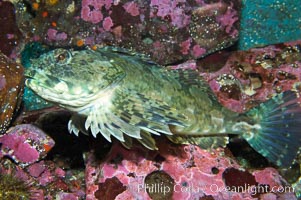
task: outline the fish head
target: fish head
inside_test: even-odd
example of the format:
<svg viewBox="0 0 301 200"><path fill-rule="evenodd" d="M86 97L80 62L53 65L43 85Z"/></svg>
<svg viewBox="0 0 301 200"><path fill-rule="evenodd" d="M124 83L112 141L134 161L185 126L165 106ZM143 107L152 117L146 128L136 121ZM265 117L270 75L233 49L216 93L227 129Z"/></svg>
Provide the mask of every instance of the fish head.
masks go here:
<svg viewBox="0 0 301 200"><path fill-rule="evenodd" d="M37 94L46 100L67 108L76 108L84 106L96 99L103 93L118 83L124 75L123 69L118 66L113 64L109 60L102 56L98 52L91 50L80 50L78 51L59 48L41 55L39 58L31 60L31 67L25 70L26 86L33 90Z"/></svg>

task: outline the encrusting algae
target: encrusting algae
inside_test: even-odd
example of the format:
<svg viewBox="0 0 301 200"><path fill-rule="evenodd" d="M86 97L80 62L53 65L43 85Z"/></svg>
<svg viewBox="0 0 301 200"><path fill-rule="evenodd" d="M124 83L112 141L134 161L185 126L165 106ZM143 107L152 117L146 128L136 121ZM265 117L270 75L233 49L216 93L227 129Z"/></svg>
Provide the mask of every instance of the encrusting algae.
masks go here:
<svg viewBox="0 0 301 200"><path fill-rule="evenodd" d="M290 166L298 153L301 143L301 139L299 131L301 119L301 108L298 101L298 94L293 91L287 91L276 96L257 107L243 114L236 113L222 106L217 100L210 88L197 72L192 70L174 70L160 66L149 60L146 56L137 54L124 49L111 47L106 47L95 50L88 49L82 50L76 50L56 49L42 55L38 58L32 60L32 67L26 71L27 80L25 84L43 98L75 113L68 124L69 131L78 135L80 131L86 133L90 131L95 138L99 133L109 141L114 137L120 141L125 147L131 148L132 139L136 139L146 147L153 150L157 148L152 135L166 135L172 142L185 144L189 143L196 144L203 148L209 148L227 145L228 139L228 134L239 134L258 152L264 156L270 161L279 166Z"/></svg>
<svg viewBox="0 0 301 200"><path fill-rule="evenodd" d="M29 185L22 181L15 178L14 176L6 174L0 174L0 199L3 200L22 200L20 199L26 200L30 199L31 194L29 190Z"/></svg>

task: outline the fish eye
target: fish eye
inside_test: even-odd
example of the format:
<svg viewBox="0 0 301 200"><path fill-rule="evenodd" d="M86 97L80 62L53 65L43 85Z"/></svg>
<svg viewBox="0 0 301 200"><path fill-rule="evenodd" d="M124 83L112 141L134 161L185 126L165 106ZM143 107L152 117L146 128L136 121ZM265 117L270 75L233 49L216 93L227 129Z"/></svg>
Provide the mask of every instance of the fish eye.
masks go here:
<svg viewBox="0 0 301 200"><path fill-rule="evenodd" d="M57 58L58 61L63 61L66 57L66 55L64 54L60 54Z"/></svg>
<svg viewBox="0 0 301 200"><path fill-rule="evenodd" d="M60 65L67 64L70 62L72 56L70 51L69 51L65 49L57 49L56 51L55 49L54 56L54 61L58 64Z"/></svg>

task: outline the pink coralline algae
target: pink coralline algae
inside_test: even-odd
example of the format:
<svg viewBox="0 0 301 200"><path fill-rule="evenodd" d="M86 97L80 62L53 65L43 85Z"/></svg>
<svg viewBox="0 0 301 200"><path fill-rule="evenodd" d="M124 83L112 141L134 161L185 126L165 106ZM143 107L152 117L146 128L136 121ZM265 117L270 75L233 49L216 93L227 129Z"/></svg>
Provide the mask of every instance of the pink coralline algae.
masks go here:
<svg viewBox="0 0 301 200"><path fill-rule="evenodd" d="M201 7L194 9L193 11L191 20L194 26L190 26L190 33L196 44L203 48L207 50L207 54L218 49L222 49L225 45L229 45L233 43L233 39L238 37L238 30L236 26L238 19L238 15L237 6L240 4L237 2L231 2L230 5L222 2L217 2L219 3L205 4ZM215 38L219 38L218 40Z"/></svg>
<svg viewBox="0 0 301 200"><path fill-rule="evenodd" d="M253 174L246 171L222 149L207 151L192 145L173 145L161 139L159 146L159 152L149 151L140 147L129 150L124 149L120 144L113 144L112 148L105 160L101 161L99 165L94 164L100 162L94 157L93 153L89 154L86 169L86 200L99 199L201 199L206 198L222 200L235 199L239 200L260 198L261 195L270 194L271 190L262 191L258 193L251 191L251 187L257 187L262 184L268 185L270 187L276 186L280 188L285 182L274 169L256 170ZM283 199L287 198L296 199L291 191L287 193L274 192ZM259 175L269 177L268 180L257 179ZM234 189L240 187L240 191ZM273 178L270 176L272 170ZM278 180L282 180L281 184Z"/></svg>
<svg viewBox="0 0 301 200"><path fill-rule="evenodd" d="M5 133L10 124L14 114L18 109L20 105L23 92L23 84L24 80L23 75L24 68L19 64L14 62L8 58L0 52L0 134Z"/></svg>
<svg viewBox="0 0 301 200"><path fill-rule="evenodd" d="M101 22L103 19L102 9L103 7L107 9L107 10L111 7L112 1L113 0L83 0L82 3L81 16L84 21L90 22L95 24Z"/></svg>
<svg viewBox="0 0 301 200"><path fill-rule="evenodd" d="M184 27L190 23L190 16L185 14L185 0L162 0L164 1L156 0L151 0L150 6L152 8L150 16L153 17L157 16L163 18L161 19L169 18L171 19L172 25L173 25L179 28L183 28Z"/></svg>
<svg viewBox="0 0 301 200"><path fill-rule="evenodd" d="M91 46L98 45L106 45L119 46L149 55L153 61L164 65L190 59L200 58L213 52L227 47L233 44L238 38L240 0L223 0L216 2L215 0L207 1L193 0L189 1L181 0L164 0L134 1L126 0L122 1L104 0L83 0L80 2L75 2L76 10L62 14L60 10L66 10L65 8L71 6L62 1L52 6L45 4L39 4L41 7L32 14L39 16L43 15L43 10L47 10L49 16L45 17L37 17L33 19L27 13L20 9L17 13L19 18L18 23L24 34L30 36L28 40L33 41L33 40L53 46L76 46L78 40L85 41L85 45ZM160 44L160 47L153 49L155 43ZM52 22L56 22L55 27Z"/></svg>
<svg viewBox="0 0 301 200"><path fill-rule="evenodd" d="M46 170L46 165L45 167L44 163L35 163L31 165L27 168L28 173L33 177L37 178L38 177Z"/></svg>
<svg viewBox="0 0 301 200"><path fill-rule="evenodd" d="M189 53L191 41L189 38L188 40L181 42L181 52L185 55Z"/></svg>
<svg viewBox="0 0 301 200"><path fill-rule="evenodd" d="M103 26L104 30L109 31L113 25L112 19L110 17L106 17L103 22Z"/></svg>
<svg viewBox="0 0 301 200"><path fill-rule="evenodd" d="M138 16L140 14L138 5L136 4L138 3L132 2L126 2L128 3L124 4L124 6L123 6L126 11L127 12L133 16Z"/></svg>
<svg viewBox="0 0 301 200"><path fill-rule="evenodd" d="M6 156L9 157L22 166L26 166L33 163L38 161L47 155L48 151L54 146L54 141L41 130L33 125L27 124L18 125L5 134L0 137L1 148L0 153L0 157Z"/></svg>
<svg viewBox="0 0 301 200"><path fill-rule="evenodd" d="M51 41L52 40L57 41L66 40L67 38L67 34L63 32L58 32L57 30L50 28L47 32L48 39Z"/></svg>
<svg viewBox="0 0 301 200"><path fill-rule="evenodd" d="M292 89L300 90L301 72L301 53L300 49L301 41L295 41L295 42L272 45L260 48L254 48L247 51L222 51L210 55L201 60L191 61L174 66L171 68L197 69L200 71L200 75L206 80L207 80L212 89L216 94L222 104L232 110L239 112L243 112L258 104L259 102L263 102L270 98L273 94Z"/></svg>
<svg viewBox="0 0 301 200"><path fill-rule="evenodd" d="M206 53L206 49L202 48L198 45L195 45L192 50L193 54L194 57L197 58L205 54Z"/></svg>
<svg viewBox="0 0 301 200"><path fill-rule="evenodd" d="M232 35L234 37L238 35L238 31L235 29L233 29L234 25L238 20L238 16L236 11L234 9L230 8L222 16L218 16L217 20L225 29L226 33L228 33Z"/></svg>
<svg viewBox="0 0 301 200"><path fill-rule="evenodd" d="M54 151L54 140L43 132L42 130L31 124L21 124L12 128L4 135L0 137L0 174L9 175L28 184L30 195L30 199L41 200L48 199L46 200L58 199L62 200L79 199L84 199L85 194L82 187L83 183L83 173L76 170L71 170L69 165L64 164L68 162L62 159L50 159L45 156L54 156L49 153ZM59 131L58 125L55 130Z"/></svg>
<svg viewBox="0 0 301 200"><path fill-rule="evenodd" d="M266 168L266 169L259 171L255 171L253 174L257 182L262 183L260 184L268 185L275 188L276 187L280 188L282 184L283 179L281 177L277 176L278 174L277 170L273 168Z"/></svg>

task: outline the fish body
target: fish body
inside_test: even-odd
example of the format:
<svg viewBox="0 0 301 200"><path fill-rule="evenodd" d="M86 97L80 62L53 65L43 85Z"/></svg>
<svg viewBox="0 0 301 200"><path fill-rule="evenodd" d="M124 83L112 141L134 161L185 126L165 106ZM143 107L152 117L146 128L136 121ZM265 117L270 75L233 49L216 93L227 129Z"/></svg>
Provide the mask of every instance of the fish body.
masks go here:
<svg viewBox="0 0 301 200"><path fill-rule="evenodd" d="M172 141L176 143L193 143L205 148L224 146L227 142L227 134L239 134L247 140L254 149L278 165L290 164L296 155L300 145L293 143L292 147L287 147L287 151L294 151L288 159L276 154L283 149L283 143L278 141L284 137L291 139L299 136L295 126L285 129L287 125L292 126L292 116L301 119L301 109L296 99L296 94L292 92L284 93L245 114L239 114L229 110L219 103L208 85L194 70L174 70L160 66L150 60L146 56L137 54L124 49L108 47L95 50L88 49L79 51L62 49L56 49L42 55L37 59L32 59L32 67L26 71L26 85L43 98L76 113L69 121L68 127L70 131L75 133L91 131L94 136L101 134L109 141L114 137L130 148L134 138L150 149L156 149L156 145L152 135L165 135ZM280 122L283 131L290 132L289 136L272 127ZM295 115L284 115L283 119L279 117L287 107L295 109L286 111ZM271 144L276 149L261 148L267 144ZM270 124L269 119L274 121Z"/></svg>

